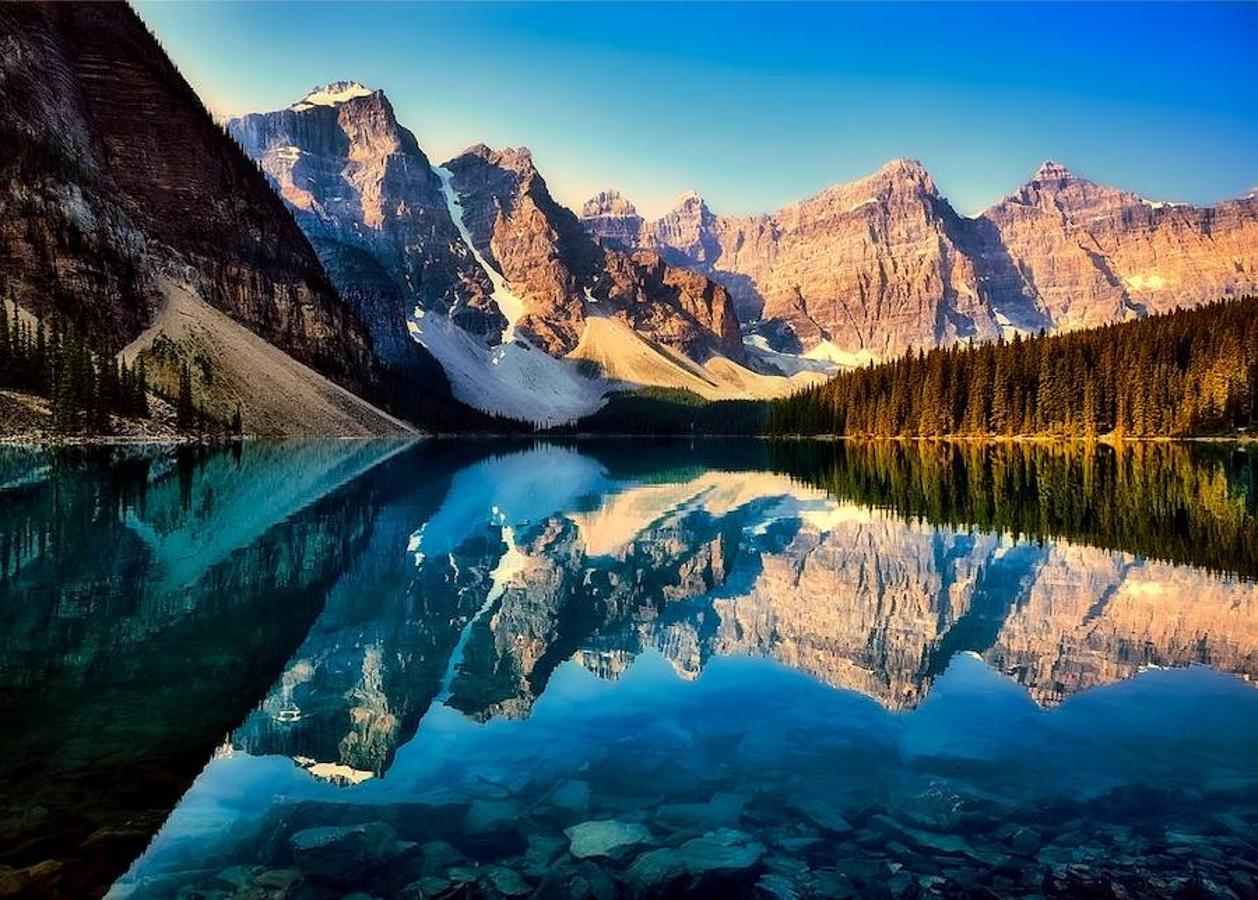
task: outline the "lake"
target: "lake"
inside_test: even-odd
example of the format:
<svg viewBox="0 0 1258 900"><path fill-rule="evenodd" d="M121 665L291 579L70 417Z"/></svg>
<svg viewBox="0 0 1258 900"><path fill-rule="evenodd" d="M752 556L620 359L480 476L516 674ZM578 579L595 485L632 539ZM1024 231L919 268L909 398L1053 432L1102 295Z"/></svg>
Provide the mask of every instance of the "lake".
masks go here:
<svg viewBox="0 0 1258 900"><path fill-rule="evenodd" d="M737 896L1258 896L1258 451L1234 445L1061 446L627 441L556 443L499 441L250 443L227 449L0 449L0 863L0 894L133 897L656 896L687 892Z"/></svg>

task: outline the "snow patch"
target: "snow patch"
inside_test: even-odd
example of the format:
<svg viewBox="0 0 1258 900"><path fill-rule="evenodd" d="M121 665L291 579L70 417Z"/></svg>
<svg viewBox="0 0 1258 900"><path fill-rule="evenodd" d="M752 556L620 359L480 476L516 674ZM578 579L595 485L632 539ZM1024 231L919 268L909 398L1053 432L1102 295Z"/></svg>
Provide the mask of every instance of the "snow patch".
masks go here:
<svg viewBox="0 0 1258 900"><path fill-rule="evenodd" d="M743 337L744 348L749 355L763 365L779 372L788 377L793 377L809 373L824 375L832 373L838 368L834 363L823 359L811 359L796 354L779 351L771 347L766 337L759 334L748 334Z"/></svg>
<svg viewBox="0 0 1258 900"><path fill-rule="evenodd" d="M826 361L843 368L853 368L862 367L871 362L877 362L878 358L868 350L863 348L855 352L844 350L829 340L825 340L803 354L805 359Z"/></svg>
<svg viewBox="0 0 1258 900"><path fill-rule="evenodd" d="M453 174L447 169L434 166L434 172L440 177L442 190L449 213L463 241L471 252L476 262L484 271L490 280L492 288L492 298L507 321L507 326L502 335L502 343L507 344L514 339L515 324L524 313L524 301L510 289L505 279L498 270L489 264L476 247L464 222L462 206L452 185Z"/></svg>
<svg viewBox="0 0 1258 900"><path fill-rule="evenodd" d="M411 336L435 356L445 371L456 399L482 411L549 426L566 423L594 412L602 405L602 398L610 386L606 380L582 376L575 362L556 359L520 339L490 348L480 343L446 316L426 313L417 306L407 326Z"/></svg>
<svg viewBox="0 0 1258 900"><path fill-rule="evenodd" d="M1123 278L1123 282L1127 287L1137 291L1144 290L1160 290L1169 284L1169 280L1163 276L1155 273L1132 274Z"/></svg>
<svg viewBox="0 0 1258 900"><path fill-rule="evenodd" d="M370 96L374 91L357 81L339 81L323 86L314 88L304 97L290 108L295 111L304 111L316 106L324 106L333 107L359 97Z"/></svg>

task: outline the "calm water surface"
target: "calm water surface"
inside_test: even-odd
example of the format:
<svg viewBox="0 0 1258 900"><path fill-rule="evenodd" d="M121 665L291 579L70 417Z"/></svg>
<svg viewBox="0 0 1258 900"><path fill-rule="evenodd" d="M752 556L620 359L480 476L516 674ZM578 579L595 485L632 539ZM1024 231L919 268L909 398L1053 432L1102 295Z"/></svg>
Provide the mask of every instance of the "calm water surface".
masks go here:
<svg viewBox="0 0 1258 900"><path fill-rule="evenodd" d="M652 896L694 892L732 896L1258 896L1258 452L1231 447L1066 448L649 443L257 443L227 451L0 450L0 894L137 897Z"/></svg>

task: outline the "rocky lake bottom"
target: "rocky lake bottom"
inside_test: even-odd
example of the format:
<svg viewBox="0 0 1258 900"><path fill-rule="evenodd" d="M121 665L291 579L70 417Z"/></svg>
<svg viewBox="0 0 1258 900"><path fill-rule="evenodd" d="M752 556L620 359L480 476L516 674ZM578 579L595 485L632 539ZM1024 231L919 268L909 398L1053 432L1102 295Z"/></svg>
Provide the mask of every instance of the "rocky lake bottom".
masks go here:
<svg viewBox="0 0 1258 900"><path fill-rule="evenodd" d="M1251 687L1203 670L1152 673L1046 713L973 657L955 661L922 709L898 718L862 699L836 694L776 666L735 659L713 667L694 684L683 683L657 658L640 660L613 689L575 670L559 674L527 723L472 727L448 715L420 727L413 753L400 753L387 777L372 785L311 787L291 761L224 756L211 764L117 895L337 897L354 890L376 897L481 896L615 897L701 893L720 896L803 897L886 896L1253 896L1258 868L1258 764L1243 758L1258 739L1258 700ZM1169 766L1159 751L1172 742L1178 759Z"/></svg>

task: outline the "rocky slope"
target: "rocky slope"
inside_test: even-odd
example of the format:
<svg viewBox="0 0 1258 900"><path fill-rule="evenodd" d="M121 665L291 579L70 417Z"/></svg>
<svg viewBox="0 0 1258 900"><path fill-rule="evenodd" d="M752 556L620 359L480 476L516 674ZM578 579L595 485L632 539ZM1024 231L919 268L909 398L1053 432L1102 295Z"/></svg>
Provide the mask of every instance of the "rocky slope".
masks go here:
<svg viewBox="0 0 1258 900"><path fill-rule="evenodd" d="M793 386L784 380L760 379L745 369L740 330L727 290L700 274L668 265L652 251L623 252L603 247L585 232L576 216L553 200L527 149L492 150L480 144L434 170L412 133L399 123L385 95L354 82L341 82L316 89L289 109L243 116L228 123L229 131L263 168L311 240L337 286L371 328L376 343L389 366L406 367L418 355L436 357L457 398L480 409L552 425L594 410L605 393L629 383L686 387L707 397L783 393Z"/></svg>
<svg viewBox="0 0 1258 900"><path fill-rule="evenodd" d="M865 179L832 187L770 215L737 217L714 215L696 193L683 196L673 210L654 222L644 220L625 197L612 190L598 194L583 206L582 222L610 247L654 249L670 262L707 274L729 287L743 321L755 323L752 350L781 351L849 364L892 356L908 349L990 338L1014 331L1063 330L1090 326L1258 289L1258 199L1253 196L1207 208L1151 202L1136 195L1095 184L1054 163L1046 163L1023 188L973 220L957 214L917 162L896 159ZM773 352L756 352L764 367L792 365Z"/></svg>
<svg viewBox="0 0 1258 900"><path fill-rule="evenodd" d="M517 331L548 352L558 356L575 348L588 317L608 315L624 320L642 335L702 362L717 353L739 362L743 354L737 321L726 290L704 277L666 265L652 252L625 253L601 247L588 237L574 214L554 201L527 148L496 151L479 144L447 163L468 231L478 251L499 268L524 303Z"/></svg>
<svg viewBox="0 0 1258 900"><path fill-rule="evenodd" d="M441 183L412 133L400 125L384 92L373 91L355 82L339 82L313 91L286 110L246 115L229 121L228 131L268 174L341 288L352 296L364 293L358 309L385 354L392 358L410 350L405 324L410 304L445 313L471 334L497 340L506 321L490 298L491 284L461 240L446 210ZM368 287L381 274L401 296L384 287Z"/></svg>
<svg viewBox="0 0 1258 900"><path fill-rule="evenodd" d="M308 242L248 159L222 133L137 16L123 4L26 4L0 9L0 82L6 101L0 116L0 261L6 294L31 313L62 315L103 344L117 349L137 337L162 309L170 283L186 285L198 303L225 314L288 356L358 394L377 390L372 347L367 331L336 295ZM192 362L198 399L214 413L226 416L240 400L248 428L253 395L249 371L233 373L242 392L230 395L219 386L213 354L197 346L181 346L177 357ZM175 377L160 364L153 367L160 384Z"/></svg>

